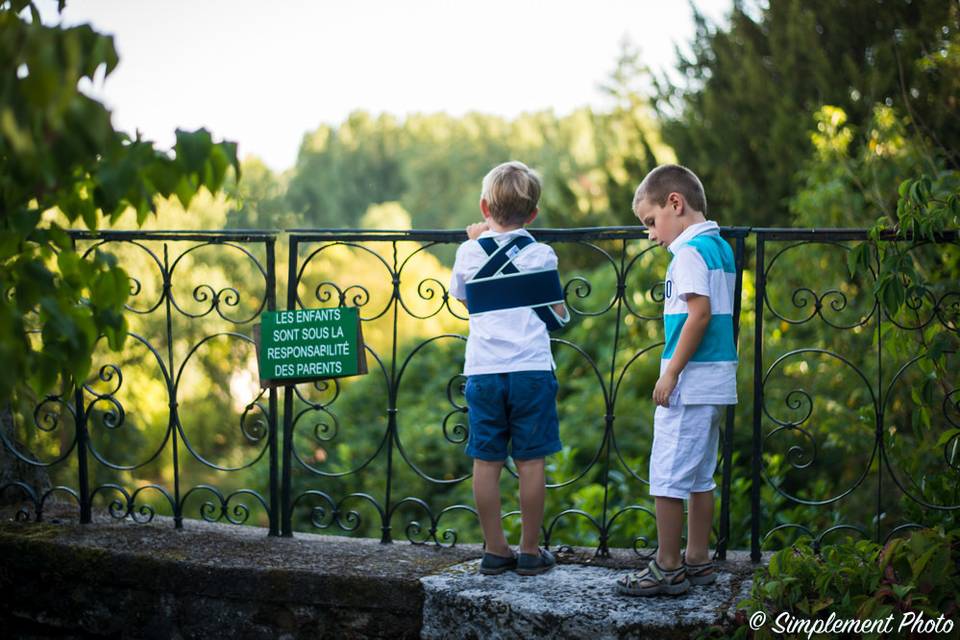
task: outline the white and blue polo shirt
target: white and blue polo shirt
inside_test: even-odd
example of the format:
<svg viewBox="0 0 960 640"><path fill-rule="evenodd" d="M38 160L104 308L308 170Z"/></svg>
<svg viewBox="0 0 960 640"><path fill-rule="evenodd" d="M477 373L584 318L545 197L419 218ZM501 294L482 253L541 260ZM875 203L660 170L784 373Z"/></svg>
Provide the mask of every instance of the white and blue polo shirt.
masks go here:
<svg viewBox="0 0 960 640"><path fill-rule="evenodd" d="M711 318L699 347L681 373L671 403L690 404L728 405L737 403L736 375L737 357L733 326L733 315L736 274L734 255L729 245L719 234L719 227L714 221L692 224L670 244L668 249L674 256L668 268L665 283L665 303L664 307L665 343L661 364L661 374L665 371L672 357L688 314L686 298L691 293L710 297Z"/></svg>

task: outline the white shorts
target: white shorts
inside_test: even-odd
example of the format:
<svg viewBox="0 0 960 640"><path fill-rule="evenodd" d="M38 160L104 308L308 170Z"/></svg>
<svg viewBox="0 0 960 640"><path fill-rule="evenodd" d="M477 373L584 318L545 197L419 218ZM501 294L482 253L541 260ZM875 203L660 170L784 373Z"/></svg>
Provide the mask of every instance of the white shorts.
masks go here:
<svg viewBox="0 0 960 640"><path fill-rule="evenodd" d="M654 420L654 436L649 469L650 495L654 496L687 499L691 492L703 492L713 490L716 486L713 477L717 464L720 422L724 407L720 405L688 405L671 403L670 407L656 406Z"/></svg>

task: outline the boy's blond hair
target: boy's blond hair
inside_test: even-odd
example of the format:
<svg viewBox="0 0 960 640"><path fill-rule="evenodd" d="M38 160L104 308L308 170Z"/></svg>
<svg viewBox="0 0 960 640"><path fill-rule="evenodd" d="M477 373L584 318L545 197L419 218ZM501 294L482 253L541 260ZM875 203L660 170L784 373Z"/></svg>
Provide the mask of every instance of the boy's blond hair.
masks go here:
<svg viewBox="0 0 960 640"><path fill-rule="evenodd" d="M486 201L491 215L498 224L505 225L524 224L537 207L542 188L540 177L524 163L517 161L511 161L498 165L483 178L481 198Z"/></svg>
<svg viewBox="0 0 960 640"><path fill-rule="evenodd" d="M645 200L649 200L659 206L664 206L670 193L675 192L680 193L692 208L706 215L707 211L707 203L704 189L700 180L693 171L683 166L674 164L661 165L650 171L637 188L633 202L633 210L637 211L638 206Z"/></svg>

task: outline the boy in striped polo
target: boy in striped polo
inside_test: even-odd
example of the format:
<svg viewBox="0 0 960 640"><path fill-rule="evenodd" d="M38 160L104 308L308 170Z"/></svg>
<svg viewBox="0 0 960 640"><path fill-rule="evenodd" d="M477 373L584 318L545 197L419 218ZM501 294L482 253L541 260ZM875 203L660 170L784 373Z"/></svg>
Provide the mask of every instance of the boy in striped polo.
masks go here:
<svg viewBox="0 0 960 640"><path fill-rule="evenodd" d="M709 584L717 578L709 552L709 538L712 526L719 427L724 405L736 404L736 374L737 358L732 317L735 280L735 263L731 247L720 237L718 225L705 217L707 202L701 182L691 170L678 165L661 165L649 173L637 188L633 203L634 214L648 230L649 238L672 253L665 281L665 343L658 380L652 395L655 403L654 434L649 471L650 493L655 499L658 540L658 555L643 571L622 577L618 582L619 591L631 595L679 594L688 590L691 584ZM680 553L684 499L689 499L687 545L685 555Z"/></svg>

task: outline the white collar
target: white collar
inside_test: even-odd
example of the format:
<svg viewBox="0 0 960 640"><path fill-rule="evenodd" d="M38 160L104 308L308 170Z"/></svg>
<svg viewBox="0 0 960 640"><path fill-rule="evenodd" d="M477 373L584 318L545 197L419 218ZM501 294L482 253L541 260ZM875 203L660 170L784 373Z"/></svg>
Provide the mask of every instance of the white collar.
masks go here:
<svg viewBox="0 0 960 640"><path fill-rule="evenodd" d="M528 236L534 238L524 226L520 228L502 232L498 232L491 230L484 231L479 237L491 237L495 238L515 234Z"/></svg>
<svg viewBox="0 0 960 640"><path fill-rule="evenodd" d="M668 247L669 251L675 255L681 246L695 237L707 232L719 230L719 226L715 221L707 221L691 225L684 230Z"/></svg>

